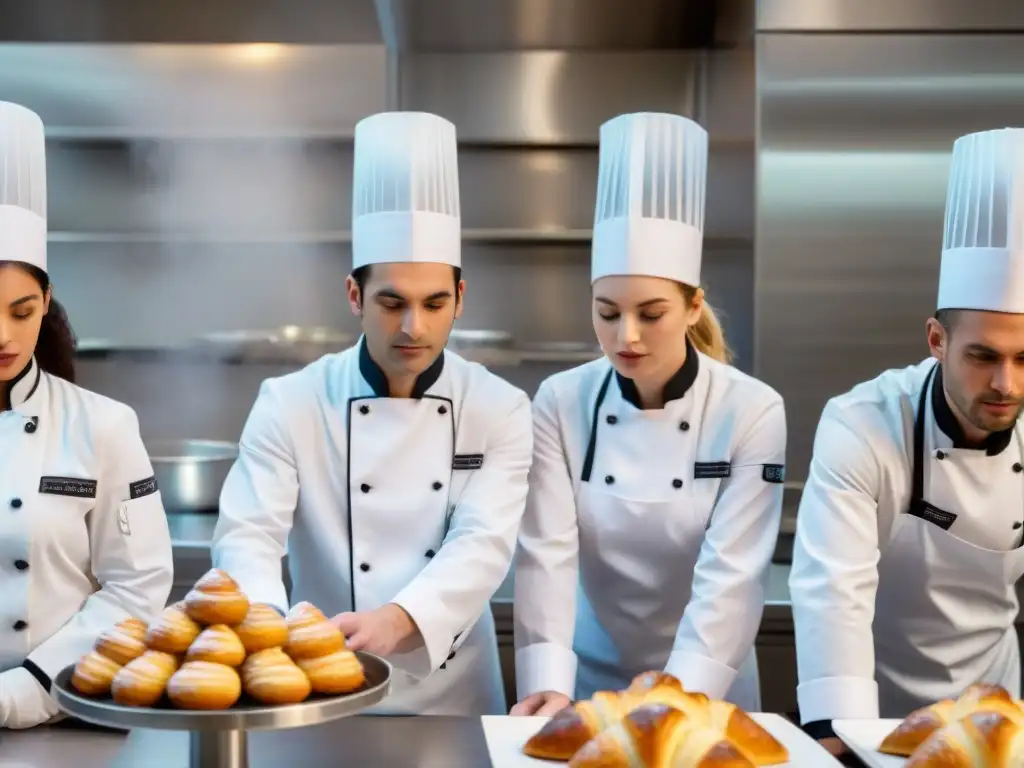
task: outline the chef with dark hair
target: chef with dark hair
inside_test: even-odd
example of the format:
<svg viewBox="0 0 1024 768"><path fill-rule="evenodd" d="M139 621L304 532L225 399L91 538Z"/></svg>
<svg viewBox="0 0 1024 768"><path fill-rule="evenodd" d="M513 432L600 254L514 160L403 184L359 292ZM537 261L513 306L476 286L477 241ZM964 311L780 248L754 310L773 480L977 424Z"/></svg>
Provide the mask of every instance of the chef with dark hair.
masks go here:
<svg viewBox="0 0 1024 768"><path fill-rule="evenodd" d="M1001 684L1019 698L1022 675L1015 621L1019 610L1015 585L1024 573L1024 438L1018 420L1024 400L1024 129L1008 129L969 134L955 141L950 172L936 312L925 324L930 357L916 365L888 371L827 402L818 427L809 475L800 504L790 585L794 616L799 676L798 701L804 727L816 737L831 739L831 720L905 716L914 709L957 695L978 681ZM832 739L826 743L837 753L843 746Z"/></svg>
<svg viewBox="0 0 1024 768"><path fill-rule="evenodd" d="M349 303L362 324L363 336L354 348L326 356L301 371L265 382L241 437L240 454L224 486L214 544L214 563L234 576L252 600L288 609L280 562L287 549L292 585L291 602L308 601L334 615L352 647L385 656L396 666L391 695L374 713L482 715L506 712L490 599L508 573L526 497L532 446L530 401L525 394L483 368L444 349L453 323L462 311L461 236L455 126L434 114L397 112L374 115L360 122L356 129L353 207L353 273L346 286Z"/></svg>

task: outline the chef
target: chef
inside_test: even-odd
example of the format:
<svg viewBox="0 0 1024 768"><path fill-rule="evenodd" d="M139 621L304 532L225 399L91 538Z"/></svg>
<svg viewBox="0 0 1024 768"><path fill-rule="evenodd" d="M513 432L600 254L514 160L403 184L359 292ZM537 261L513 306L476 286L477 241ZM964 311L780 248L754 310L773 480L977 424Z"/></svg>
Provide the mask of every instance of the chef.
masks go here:
<svg viewBox="0 0 1024 768"><path fill-rule="evenodd" d="M1024 390L1024 129L1007 129L966 135L954 143L947 199L936 316L927 320L926 334L931 356L917 365L888 371L828 401L818 426L810 471L800 504L790 586L792 596L799 675L798 702L802 721L810 734L828 739L833 719L903 717L916 708L958 694L975 681L997 682L1019 697L1021 674L1015 621L1019 608L1014 586L1024 572L1024 436L1018 424ZM826 742L837 753L842 746L831 739Z"/></svg>
<svg viewBox="0 0 1024 768"><path fill-rule="evenodd" d="M236 578L251 600L286 609L289 601L282 579L281 560L287 548L292 602L309 601L336 617L351 646L388 657L395 669L391 695L374 714L501 714L506 711L490 599L507 575L524 506L533 446L529 397L490 372L444 349L454 321L462 311L459 196L455 126L438 116L422 113L383 113L362 120L356 128L353 209L353 270L347 296L364 332L356 347L325 357L301 371L264 382L241 438L240 454L224 485L213 549L216 564Z"/></svg>
<svg viewBox="0 0 1024 768"><path fill-rule="evenodd" d="M131 616L147 621L166 605L172 584L173 558L168 526L151 464L141 440L136 414L128 407L74 385L74 337L62 308L52 296L47 268L46 180L44 130L39 116L18 105L0 102L0 273L0 603L0 727L27 728L54 718L59 712L49 693L53 677L90 650L100 633Z"/></svg>
<svg viewBox="0 0 1024 768"><path fill-rule="evenodd" d="M763 610L765 583L781 514L786 428L783 401L771 388L728 365L722 332L700 289L708 138L703 128L682 116L629 113L607 122L600 131L599 175L592 257L593 323L605 357L553 376L543 382L534 400L535 451L515 567L515 642L519 702L512 713L550 715L573 699L589 698L596 690L619 690L643 670L663 669L677 676L687 689L730 700L754 712L760 708L754 643Z"/></svg>

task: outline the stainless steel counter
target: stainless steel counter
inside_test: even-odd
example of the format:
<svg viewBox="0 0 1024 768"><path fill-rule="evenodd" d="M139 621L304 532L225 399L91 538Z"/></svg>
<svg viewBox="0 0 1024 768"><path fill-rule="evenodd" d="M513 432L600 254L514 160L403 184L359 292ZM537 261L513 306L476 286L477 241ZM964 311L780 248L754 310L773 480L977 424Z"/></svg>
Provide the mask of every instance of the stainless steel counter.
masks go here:
<svg viewBox="0 0 1024 768"><path fill-rule="evenodd" d="M250 734L250 764L252 768L278 768L284 764L311 768L360 768L372 766L401 766L405 768L487 768L490 764L480 719L474 718L444 717L353 717L314 727L272 732L254 732ZM25 731L0 732L0 766L7 768L51 768L62 765L85 768L186 768L188 764L188 734L169 731L137 730L127 735L92 731L42 727Z"/></svg>

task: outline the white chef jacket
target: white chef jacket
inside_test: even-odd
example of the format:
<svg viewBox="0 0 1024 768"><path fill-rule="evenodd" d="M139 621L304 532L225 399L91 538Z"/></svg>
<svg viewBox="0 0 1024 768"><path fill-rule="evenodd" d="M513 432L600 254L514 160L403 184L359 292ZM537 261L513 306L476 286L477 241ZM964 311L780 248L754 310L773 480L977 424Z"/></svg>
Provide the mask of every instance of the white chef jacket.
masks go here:
<svg viewBox="0 0 1024 768"><path fill-rule="evenodd" d="M507 575L524 506L532 447L529 397L482 367L446 350L418 379L412 398L389 398L387 381L361 341L354 348L325 357L302 370L264 383L241 437L240 454L224 485L213 545L214 563L234 576L252 601L288 608L280 563L287 548L293 602L309 601L328 614L375 609L391 601L408 612L424 637L425 648L388 659L396 666L391 694L377 713L428 714L500 714L506 711L489 600Z"/></svg>
<svg viewBox="0 0 1024 768"><path fill-rule="evenodd" d="M91 649L99 634L131 616L149 622L166 604L172 586L173 558L168 525L153 470L140 436L137 417L129 407L42 372L34 361L8 385L11 410L0 412L0 567L3 583L0 614L0 726L19 728L39 724L59 713L48 692L52 678Z"/></svg>
<svg viewBox="0 0 1024 768"><path fill-rule="evenodd" d="M1003 683L1014 693L1020 689L1019 653L1013 624L1019 608L1014 585L1024 569L1024 550L1019 549L1024 529L1024 482L1020 427L992 435L981 449L964 448L962 432L943 395L940 366L931 357L916 366L890 370L827 402L817 430L809 475L800 504L790 580L799 677L798 702L804 724L849 718L903 717L916 708L958 694L970 684L982 680ZM913 505L915 427L921 430L922 503Z"/></svg>
<svg viewBox="0 0 1024 768"><path fill-rule="evenodd" d="M782 501L786 428L783 400L773 389L733 368L698 353L691 345L686 363L666 388L663 410L641 410L634 382L615 373L606 358L549 377L534 398L535 454L515 565L515 634L518 698L551 689L571 697L590 695L595 687L625 686L633 674L661 667L681 680L686 688L725 698L741 666L752 667L754 697L758 696L753 647L763 610L767 574L777 538ZM592 482L618 495L585 518L585 477L590 462ZM598 408L599 394L605 381L610 383Z"/></svg>

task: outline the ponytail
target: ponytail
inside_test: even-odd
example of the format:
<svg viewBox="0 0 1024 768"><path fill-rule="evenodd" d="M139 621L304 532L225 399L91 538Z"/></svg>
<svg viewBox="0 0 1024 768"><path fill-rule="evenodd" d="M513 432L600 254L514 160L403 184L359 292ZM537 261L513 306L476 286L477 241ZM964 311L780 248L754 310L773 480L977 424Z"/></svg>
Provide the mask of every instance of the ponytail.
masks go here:
<svg viewBox="0 0 1024 768"><path fill-rule="evenodd" d="M689 327L687 331L688 339L698 351L707 356L720 362L728 364L732 361L733 354L727 343L723 330L713 308L705 299L703 303L702 311L697 323ZM681 284L686 302L692 302L696 294L696 289L686 284Z"/></svg>
<svg viewBox="0 0 1024 768"><path fill-rule="evenodd" d="M38 340L35 351L35 359L41 370L72 383L75 381L75 362L76 340L63 306L51 294L47 313L42 319ZM38 282L44 295L51 286L47 274L33 265L22 265Z"/></svg>

